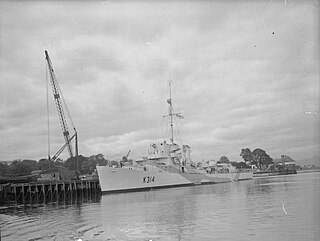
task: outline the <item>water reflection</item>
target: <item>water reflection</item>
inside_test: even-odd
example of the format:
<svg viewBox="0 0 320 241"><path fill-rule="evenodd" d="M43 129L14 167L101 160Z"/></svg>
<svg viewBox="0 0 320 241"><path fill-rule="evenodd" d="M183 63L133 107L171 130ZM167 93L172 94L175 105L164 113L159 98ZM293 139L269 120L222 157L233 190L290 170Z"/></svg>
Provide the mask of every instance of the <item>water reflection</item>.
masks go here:
<svg viewBox="0 0 320 241"><path fill-rule="evenodd" d="M191 232L193 232L194 226L194 221L197 213L196 202L192 197L194 188L176 188L174 189L160 190L147 192L112 195L103 196L101 202L101 220L109 227L111 227L109 231L125 233L132 238L141 238L145 236L145 230L148 230L149 235L152 237L156 237L158 233L164 233L173 234L172 238L179 238L179 236L186 229ZM124 221L124 216L127 219ZM111 219L107 217L112 217Z"/></svg>
<svg viewBox="0 0 320 241"><path fill-rule="evenodd" d="M102 195L98 195L90 200L86 199L77 199L77 202L69 203L60 203L40 204L24 205L2 208L0 211L0 223L2 238L5 240L66 240L66 237L73 238L79 236L78 229L84 225L82 215L82 211L84 207L88 206L92 207L94 204L98 204Z"/></svg>

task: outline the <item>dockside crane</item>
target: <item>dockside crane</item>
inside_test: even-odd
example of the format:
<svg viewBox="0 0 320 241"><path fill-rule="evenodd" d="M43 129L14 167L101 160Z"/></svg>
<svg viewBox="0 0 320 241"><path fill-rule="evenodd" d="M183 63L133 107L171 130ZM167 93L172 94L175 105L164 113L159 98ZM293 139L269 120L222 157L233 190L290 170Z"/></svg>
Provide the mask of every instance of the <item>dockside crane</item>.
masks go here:
<svg viewBox="0 0 320 241"><path fill-rule="evenodd" d="M51 83L53 94L54 99L59 118L65 143L56 153L51 159L50 156L50 152L48 158L54 161L61 153L67 147L69 154L70 158L74 157L71 141L75 138L75 146L76 170L77 168L78 146L78 141L76 128L74 126L69 112L67 106L65 102L59 85L54 72L51 60L47 51L45 51L45 58L47 62ZM70 135L67 124L64 112L63 105L63 103L66 108L68 115L73 126L74 133L70 138Z"/></svg>
<svg viewBox="0 0 320 241"><path fill-rule="evenodd" d="M127 154L126 156L128 159L129 154L130 156L131 150L132 149L130 149Z"/></svg>

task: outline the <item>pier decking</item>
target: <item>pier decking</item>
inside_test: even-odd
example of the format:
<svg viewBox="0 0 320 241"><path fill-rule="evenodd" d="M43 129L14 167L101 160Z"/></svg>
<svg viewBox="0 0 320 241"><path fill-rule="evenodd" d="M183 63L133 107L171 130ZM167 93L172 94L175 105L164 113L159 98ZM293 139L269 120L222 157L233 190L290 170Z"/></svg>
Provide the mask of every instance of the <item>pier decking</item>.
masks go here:
<svg viewBox="0 0 320 241"><path fill-rule="evenodd" d="M61 202L76 201L79 199L90 199L100 194L100 186L98 180L88 180L84 181L76 180L70 181L56 181L36 183L28 183L10 184L2 185L0 189L1 193L0 198L0 203L28 204L38 203Z"/></svg>

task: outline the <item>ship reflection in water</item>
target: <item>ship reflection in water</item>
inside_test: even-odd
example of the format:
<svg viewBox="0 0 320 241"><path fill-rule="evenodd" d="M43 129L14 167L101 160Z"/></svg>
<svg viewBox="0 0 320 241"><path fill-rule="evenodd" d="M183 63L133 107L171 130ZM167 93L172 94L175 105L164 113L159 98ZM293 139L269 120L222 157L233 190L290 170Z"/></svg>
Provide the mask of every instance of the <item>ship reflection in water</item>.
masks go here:
<svg viewBox="0 0 320 241"><path fill-rule="evenodd" d="M142 192L104 195L96 200L88 202L69 205L54 204L35 207L19 207L0 210L2 240L145 240L300 240L319 240L320 212L319 208L320 192L320 173L307 173L303 174L256 179L247 181L209 185L184 187Z"/></svg>

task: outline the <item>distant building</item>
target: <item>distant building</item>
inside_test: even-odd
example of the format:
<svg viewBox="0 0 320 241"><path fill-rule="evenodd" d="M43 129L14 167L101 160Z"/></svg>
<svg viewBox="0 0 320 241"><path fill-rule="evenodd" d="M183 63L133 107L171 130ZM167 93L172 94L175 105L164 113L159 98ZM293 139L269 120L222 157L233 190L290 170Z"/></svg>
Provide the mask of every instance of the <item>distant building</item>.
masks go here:
<svg viewBox="0 0 320 241"><path fill-rule="evenodd" d="M60 168L57 170L48 170L41 172L40 177L36 180L39 181L48 181L65 180L72 180L76 179L76 172L73 170L68 170L64 168Z"/></svg>
<svg viewBox="0 0 320 241"><path fill-rule="evenodd" d="M250 162L247 162L245 163L251 167L251 169L257 169L257 166L254 164L250 164Z"/></svg>
<svg viewBox="0 0 320 241"><path fill-rule="evenodd" d="M290 157L286 155L281 155L281 158L277 158L273 159L273 160L275 167L279 169L280 170L295 170L296 168L295 164L296 164L295 160L294 160Z"/></svg>
<svg viewBox="0 0 320 241"><path fill-rule="evenodd" d="M5 164L9 165L14 161L0 161L0 163L5 165Z"/></svg>
<svg viewBox="0 0 320 241"><path fill-rule="evenodd" d="M37 176L41 176L39 175L44 171L40 170L33 170L35 171L31 171L31 175Z"/></svg>
<svg viewBox="0 0 320 241"><path fill-rule="evenodd" d="M60 176L59 171L46 171L42 173L41 172L39 179L38 177L37 181L50 181L61 180Z"/></svg>

